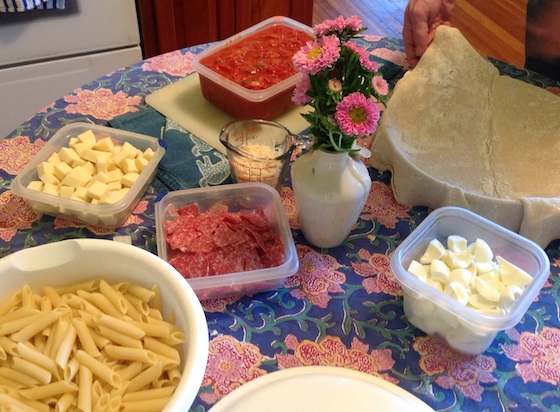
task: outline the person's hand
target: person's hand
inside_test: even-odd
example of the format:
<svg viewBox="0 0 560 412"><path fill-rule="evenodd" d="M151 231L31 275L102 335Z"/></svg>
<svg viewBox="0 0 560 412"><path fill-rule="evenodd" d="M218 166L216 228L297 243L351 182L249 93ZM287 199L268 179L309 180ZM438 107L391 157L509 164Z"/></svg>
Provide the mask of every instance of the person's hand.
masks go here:
<svg viewBox="0 0 560 412"><path fill-rule="evenodd" d="M435 30L438 26L444 24L451 25L450 21L455 4L455 0L410 0L405 11L403 30L403 37L407 60L411 67L415 67L423 53L434 38Z"/></svg>

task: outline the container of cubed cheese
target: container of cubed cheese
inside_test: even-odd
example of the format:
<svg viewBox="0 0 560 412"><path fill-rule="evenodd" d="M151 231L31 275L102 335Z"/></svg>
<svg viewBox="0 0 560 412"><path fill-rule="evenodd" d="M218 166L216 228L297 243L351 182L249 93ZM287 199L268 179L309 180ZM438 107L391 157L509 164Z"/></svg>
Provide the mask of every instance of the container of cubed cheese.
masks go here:
<svg viewBox="0 0 560 412"><path fill-rule="evenodd" d="M470 355L480 354L490 346L498 333L514 326L519 322L541 289L549 274L550 262L544 251L533 242L478 215L463 208L443 207L432 212L396 249L391 257L391 269L402 285L404 314L413 325L430 335L441 339L458 352ZM463 265L471 274L466 282L468 294L460 299L450 291L454 290L450 285L454 278L431 264L436 259L446 263L452 256L455 262L451 266L460 264L458 256L476 256L475 247L480 244L486 245L484 254L486 262L469 261ZM455 239L465 239L468 246L466 252L449 253L461 244ZM428 256L435 253L429 244L444 245L444 256ZM517 291L513 298L504 299L506 286ZM423 267L428 275L426 280L418 273L423 270L419 266ZM515 273L517 277L512 277L507 273ZM421 264L416 267L413 261ZM510 285L517 282L521 285Z"/></svg>
<svg viewBox="0 0 560 412"><path fill-rule="evenodd" d="M315 39L312 28L294 20L283 16L273 16L226 39L198 54L193 62L194 69L199 73L201 91L204 98L236 118L258 118L271 120L294 106L291 97L297 81L301 78L301 74L294 69L291 57L307 42Z"/></svg>
<svg viewBox="0 0 560 412"><path fill-rule="evenodd" d="M166 151L157 138L94 124L76 122L66 125L58 131L16 177L10 185L13 193L25 199L33 210L49 215L64 217L82 222L92 226L117 227L125 221L145 192L157 172L157 166Z"/></svg>
<svg viewBox="0 0 560 412"><path fill-rule="evenodd" d="M206 299L255 294L264 291L272 290L282 286L286 279L298 271L299 263L294 241L280 196L273 187L258 181L169 192L156 203L156 228L158 256L171 264L184 276L200 299Z"/></svg>

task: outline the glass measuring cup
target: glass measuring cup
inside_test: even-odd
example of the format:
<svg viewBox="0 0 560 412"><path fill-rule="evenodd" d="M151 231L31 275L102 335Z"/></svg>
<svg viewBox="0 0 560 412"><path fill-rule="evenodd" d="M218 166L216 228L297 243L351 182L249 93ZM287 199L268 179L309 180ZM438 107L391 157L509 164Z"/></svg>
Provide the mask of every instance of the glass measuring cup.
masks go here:
<svg viewBox="0 0 560 412"><path fill-rule="evenodd" d="M237 182L262 182L274 187L278 190L284 182L293 150L298 145L305 146L311 142L307 136L296 136L278 122L256 119L234 120L222 128L219 138L221 143L226 147L227 157L231 168L233 180Z"/></svg>

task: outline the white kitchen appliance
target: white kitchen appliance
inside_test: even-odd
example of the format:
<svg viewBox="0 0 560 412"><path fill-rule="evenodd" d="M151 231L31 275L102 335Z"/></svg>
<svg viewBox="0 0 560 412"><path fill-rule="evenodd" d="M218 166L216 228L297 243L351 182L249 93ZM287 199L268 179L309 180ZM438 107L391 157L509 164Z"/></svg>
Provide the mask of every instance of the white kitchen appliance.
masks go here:
<svg viewBox="0 0 560 412"><path fill-rule="evenodd" d="M108 73L136 62L142 60L138 19L135 0L66 0L65 9L45 9L22 12L0 13L0 139L4 138L18 126L44 107L90 81Z"/></svg>

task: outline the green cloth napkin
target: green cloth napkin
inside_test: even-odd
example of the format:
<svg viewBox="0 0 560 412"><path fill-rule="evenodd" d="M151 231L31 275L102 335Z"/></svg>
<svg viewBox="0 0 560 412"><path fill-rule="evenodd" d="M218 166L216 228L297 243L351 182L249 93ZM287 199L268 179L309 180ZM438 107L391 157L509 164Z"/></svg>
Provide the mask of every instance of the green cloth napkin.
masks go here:
<svg viewBox="0 0 560 412"><path fill-rule="evenodd" d="M141 109L137 112L122 115L108 122L110 126L124 130L143 134L161 139L166 151L158 166L157 173L152 185L159 194L177 190L231 183L230 168L226 156L176 123L168 119L153 108L147 107Z"/></svg>

